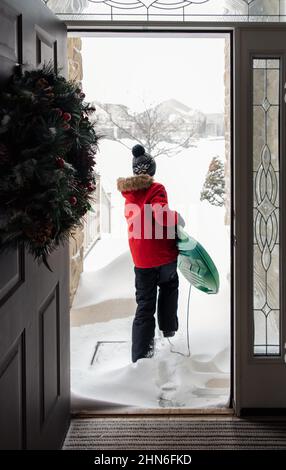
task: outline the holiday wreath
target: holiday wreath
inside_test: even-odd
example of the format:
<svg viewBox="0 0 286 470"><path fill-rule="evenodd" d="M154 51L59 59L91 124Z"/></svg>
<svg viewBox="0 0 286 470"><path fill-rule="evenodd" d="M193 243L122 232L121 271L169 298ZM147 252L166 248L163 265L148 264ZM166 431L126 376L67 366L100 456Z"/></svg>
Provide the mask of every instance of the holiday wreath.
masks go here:
<svg viewBox="0 0 286 470"><path fill-rule="evenodd" d="M85 96L77 84L66 80L63 76L55 74L52 67L46 66L42 68L22 73L17 69L1 93L0 100L0 250L4 251L15 247L21 242L36 259L42 259L47 266L47 256L57 247L68 238L71 231L82 223L82 217L91 207L92 194L95 189L94 166L98 140L90 115L96 110L84 101Z"/></svg>

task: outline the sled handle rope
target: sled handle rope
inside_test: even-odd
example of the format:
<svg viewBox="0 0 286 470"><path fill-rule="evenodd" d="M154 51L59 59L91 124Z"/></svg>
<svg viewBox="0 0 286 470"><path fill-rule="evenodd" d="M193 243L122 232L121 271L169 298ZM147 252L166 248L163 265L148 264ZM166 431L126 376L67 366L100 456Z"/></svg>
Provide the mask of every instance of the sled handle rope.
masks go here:
<svg viewBox="0 0 286 470"><path fill-rule="evenodd" d="M204 248L193 238L186 233L181 226L177 226L177 246L179 251L178 264L179 269L184 277L190 282L187 307L187 344L188 354L173 350L173 345L169 338L167 338L170 345L170 352L178 354L186 357L190 357L190 342L189 338L190 334L189 329L189 319L190 313L189 309L191 290L192 285L198 289L208 294L216 294L219 289L219 275L216 266Z"/></svg>

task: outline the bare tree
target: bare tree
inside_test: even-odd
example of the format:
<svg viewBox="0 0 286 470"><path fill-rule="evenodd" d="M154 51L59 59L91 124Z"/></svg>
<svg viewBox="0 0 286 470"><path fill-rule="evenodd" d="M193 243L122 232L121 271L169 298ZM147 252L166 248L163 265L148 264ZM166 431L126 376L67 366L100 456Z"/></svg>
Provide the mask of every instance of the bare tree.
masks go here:
<svg viewBox="0 0 286 470"><path fill-rule="evenodd" d="M147 153L149 153L155 158L161 155L172 157L181 152L183 148L191 146L191 139L194 134L203 123L191 119L187 120L179 116L172 119L168 113L165 113L160 104L155 106L146 108L143 112L133 112L125 106L120 104L117 105L96 103L97 110L99 107L106 113L107 121L117 129L117 133L120 137L115 139L128 148L129 148L120 138L125 137L129 138L144 146Z"/></svg>

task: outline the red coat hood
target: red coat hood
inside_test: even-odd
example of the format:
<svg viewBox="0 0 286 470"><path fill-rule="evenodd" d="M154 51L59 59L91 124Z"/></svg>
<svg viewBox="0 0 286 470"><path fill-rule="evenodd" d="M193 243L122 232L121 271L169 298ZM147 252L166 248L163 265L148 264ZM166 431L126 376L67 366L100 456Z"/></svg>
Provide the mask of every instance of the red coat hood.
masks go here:
<svg viewBox="0 0 286 470"><path fill-rule="evenodd" d="M141 174L117 179L117 187L125 199L125 215L128 224L129 244L135 266L145 268L162 265L174 261L178 254L175 238L170 238L168 231L169 226L174 228L177 223L178 216L176 211L171 211L168 206L168 200L165 187L160 183L154 181L153 177L146 174ZM156 237L155 226L152 219L149 221L144 219L144 205L151 206L154 222L159 223L163 228L163 237ZM139 218L141 222L138 226L136 234L134 236L134 228ZM136 210L128 208L128 204L136 204ZM149 235L144 236L146 227ZM165 212L162 217L162 207Z"/></svg>

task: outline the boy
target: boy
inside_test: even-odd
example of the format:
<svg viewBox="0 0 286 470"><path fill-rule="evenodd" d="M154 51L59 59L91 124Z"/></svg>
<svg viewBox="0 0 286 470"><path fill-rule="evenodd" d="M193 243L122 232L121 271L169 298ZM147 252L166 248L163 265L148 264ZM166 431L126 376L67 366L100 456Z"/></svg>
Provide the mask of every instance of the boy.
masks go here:
<svg viewBox="0 0 286 470"><path fill-rule="evenodd" d="M136 144L132 149L133 159L133 176L125 178L118 178L117 183L118 189L125 198L125 215L128 225L129 245L134 264L136 297L137 307L132 328L132 362L136 362L139 358L152 357L154 353L155 320L154 315L156 310L157 294L157 286L159 286L158 307L158 325L165 338L173 336L178 329L177 309L178 305L178 287L179 283L177 271L177 262L178 250L176 244L176 228L177 224L184 226L184 221L178 212L169 209L167 195L165 187L153 179L156 169L156 161L146 153L144 147Z"/></svg>

